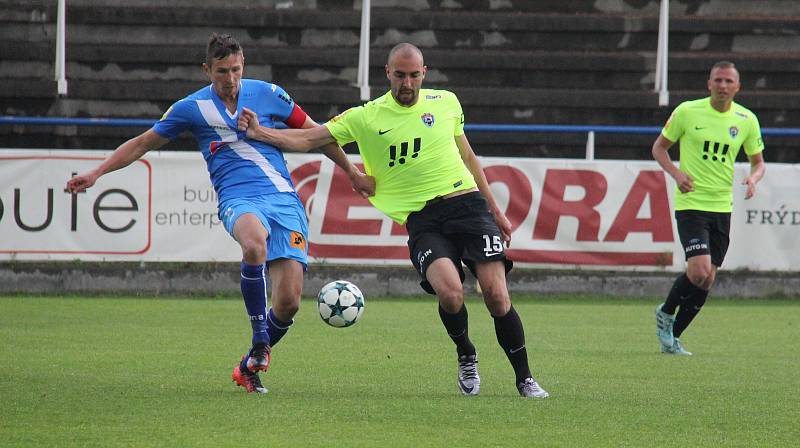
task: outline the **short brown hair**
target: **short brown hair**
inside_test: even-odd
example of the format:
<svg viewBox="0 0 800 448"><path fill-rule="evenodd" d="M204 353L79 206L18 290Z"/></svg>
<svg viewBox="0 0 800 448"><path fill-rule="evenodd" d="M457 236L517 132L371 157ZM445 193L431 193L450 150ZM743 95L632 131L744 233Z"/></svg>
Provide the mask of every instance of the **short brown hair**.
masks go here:
<svg viewBox="0 0 800 448"><path fill-rule="evenodd" d="M243 53L242 48L238 41L229 34L222 34L212 33L207 44L206 59L206 63L210 66L215 59L217 60L225 58L232 54Z"/></svg>

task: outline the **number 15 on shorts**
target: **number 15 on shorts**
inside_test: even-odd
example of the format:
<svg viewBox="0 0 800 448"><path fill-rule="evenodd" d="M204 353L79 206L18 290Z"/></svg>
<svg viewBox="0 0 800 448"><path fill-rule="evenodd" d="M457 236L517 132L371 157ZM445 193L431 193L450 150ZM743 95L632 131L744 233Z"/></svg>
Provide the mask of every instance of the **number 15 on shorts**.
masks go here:
<svg viewBox="0 0 800 448"><path fill-rule="evenodd" d="M503 253L503 243L501 237L498 235L488 235L484 234L483 237L485 245L483 249L485 257L489 257Z"/></svg>

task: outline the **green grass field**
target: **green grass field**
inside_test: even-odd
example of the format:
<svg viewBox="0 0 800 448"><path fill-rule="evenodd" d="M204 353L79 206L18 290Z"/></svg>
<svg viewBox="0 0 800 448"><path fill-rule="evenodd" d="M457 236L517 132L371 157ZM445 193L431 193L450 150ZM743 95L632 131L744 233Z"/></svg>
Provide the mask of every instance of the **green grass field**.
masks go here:
<svg viewBox="0 0 800 448"><path fill-rule="evenodd" d="M515 390L512 371L495 340L492 321L479 299L469 298L470 333L480 353L481 396L464 398L457 392L455 352L441 325L432 298L368 299L364 319L352 328L329 328L317 317L314 303L305 299L293 329L274 351L273 364L265 380L269 395L247 394L230 381L230 372L246 347L250 332L240 298L201 299L0 297L0 447L67 446L85 447L362 446L416 447L471 446L608 446L767 447L796 446L800 437L800 300L736 301L713 298L682 339L695 357L674 357L658 354L653 315L657 300L514 297L525 326L533 373L552 396L545 400L520 399Z"/></svg>

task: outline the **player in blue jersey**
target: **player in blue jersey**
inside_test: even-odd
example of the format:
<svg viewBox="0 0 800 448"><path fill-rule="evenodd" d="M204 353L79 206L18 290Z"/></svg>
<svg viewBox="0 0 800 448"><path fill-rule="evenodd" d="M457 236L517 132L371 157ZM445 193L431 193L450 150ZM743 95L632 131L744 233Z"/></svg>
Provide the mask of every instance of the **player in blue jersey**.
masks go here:
<svg viewBox="0 0 800 448"><path fill-rule="evenodd" d="M203 70L212 83L176 102L152 128L122 144L97 168L72 178L67 182L67 189L74 193L90 188L100 176L127 166L151 150L160 148L186 130L192 133L205 160L211 180L219 199L219 217L228 232L241 246L242 256L240 285L252 330L251 348L232 372L234 381L249 392L266 393L258 374L269 369L272 349L287 332L299 307L304 273L307 266L307 242L308 226L304 209L295 190L281 150L260 141L247 138L245 132L237 130L238 115L244 107L255 112L262 126L272 126L279 121L292 128L308 128L317 126L283 89L274 84L243 78L244 58L241 46L232 36L213 33L209 38ZM322 148L323 153L348 173L355 190L365 197L373 193L372 184L348 159L339 146L332 144ZM267 312L265 262L272 285L272 306Z"/></svg>

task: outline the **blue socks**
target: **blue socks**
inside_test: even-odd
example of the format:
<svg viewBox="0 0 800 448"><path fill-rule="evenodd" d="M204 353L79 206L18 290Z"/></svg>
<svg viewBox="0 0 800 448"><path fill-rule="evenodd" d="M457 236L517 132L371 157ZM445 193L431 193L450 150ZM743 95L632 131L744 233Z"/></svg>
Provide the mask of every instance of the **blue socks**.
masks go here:
<svg viewBox="0 0 800 448"><path fill-rule="evenodd" d="M264 265L251 265L241 262L241 290L253 332L252 344L263 343L272 346L276 345L287 332L293 321L285 322L278 319L272 309L266 310L268 281L264 272Z"/></svg>
<svg viewBox="0 0 800 448"><path fill-rule="evenodd" d="M245 304L253 332L252 341L253 344L260 343L270 344L270 336L267 328L266 297L267 281L264 275L264 265L251 265L241 262L241 280L240 285Z"/></svg>
<svg viewBox="0 0 800 448"><path fill-rule="evenodd" d="M272 346L274 347L287 332L289 328L293 323L293 319L288 322L280 321L275 315L272 309L270 307L267 320L267 333Z"/></svg>

